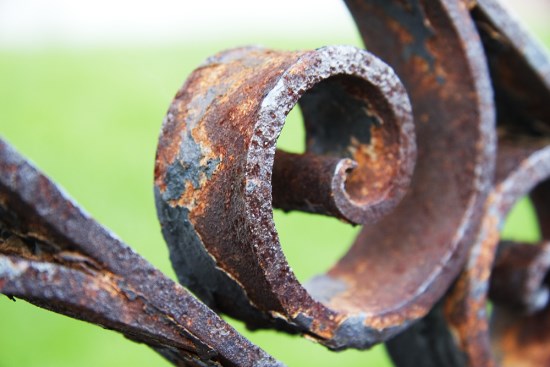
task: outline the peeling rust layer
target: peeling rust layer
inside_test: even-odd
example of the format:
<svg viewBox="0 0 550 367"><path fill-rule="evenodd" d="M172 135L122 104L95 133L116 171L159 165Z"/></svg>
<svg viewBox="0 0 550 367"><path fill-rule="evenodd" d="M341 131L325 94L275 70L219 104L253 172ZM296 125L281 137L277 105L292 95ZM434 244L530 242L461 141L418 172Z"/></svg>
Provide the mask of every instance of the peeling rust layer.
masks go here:
<svg viewBox="0 0 550 367"><path fill-rule="evenodd" d="M540 366L549 364L550 354L548 347L550 340L546 277L548 270L547 246L550 224L549 206L550 194L550 150L548 132L550 121L550 62L544 51L515 23L497 3L491 0L481 0L471 6L472 16L481 35L491 74L497 108L499 140L494 186L484 205L481 227L470 251L466 267L445 299L414 327L387 344L397 366L439 366L442 360L450 361L447 366ZM507 214L516 201L529 194L537 210L543 241L539 248L531 245L502 244L499 251L500 230ZM489 321L487 302L489 293L493 298L493 311Z"/></svg>
<svg viewBox="0 0 550 367"><path fill-rule="evenodd" d="M186 290L169 279L81 210L55 185L20 156L16 151L0 140L0 292L26 300L41 307L118 331L133 340L150 345L178 366L283 366L260 349L249 342Z"/></svg>
<svg viewBox="0 0 550 367"><path fill-rule="evenodd" d="M283 255L273 221L272 204L287 210L299 210L330 215L356 223L373 222L394 208L405 193L414 165L415 147L410 108L405 91L392 70L369 53L347 46L339 46L304 52L283 52L254 48L226 51L211 58L191 75L174 100L164 123L158 149L155 177L158 212L173 264L180 281L215 309L246 321L249 327L273 327L306 334L334 349L349 347L364 348L388 336L393 330L378 327L372 320L366 321L365 310L352 304L338 307L315 299L317 293L324 292L325 284L318 282L305 289L297 280ZM276 143L286 116L297 103L301 104L307 132L307 150L305 154L295 155L276 150ZM346 292L362 287L343 281ZM349 272L351 278L361 275Z"/></svg>

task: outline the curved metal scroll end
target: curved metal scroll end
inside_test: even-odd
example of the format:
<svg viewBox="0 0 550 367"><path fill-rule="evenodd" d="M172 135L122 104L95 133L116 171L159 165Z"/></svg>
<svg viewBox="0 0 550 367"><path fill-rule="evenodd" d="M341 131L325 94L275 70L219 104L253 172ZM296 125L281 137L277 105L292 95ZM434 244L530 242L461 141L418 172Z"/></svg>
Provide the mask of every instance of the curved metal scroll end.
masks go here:
<svg viewBox="0 0 550 367"><path fill-rule="evenodd" d="M356 305L367 311L378 328L390 328L410 323L423 317L445 293L459 273L479 229L483 206L491 186L494 169L496 141L495 126L495 111L488 69L481 41L465 4L457 0L412 0L408 1L368 0L346 0L368 50L380 57L394 69L405 86L411 101L414 117L418 155L415 170L408 193L392 213L373 225L366 225L347 254L328 274L333 281L349 284L361 281L361 287L353 288L353 292L339 292L330 300L334 307L360 300Z"/></svg>
<svg viewBox="0 0 550 367"><path fill-rule="evenodd" d="M512 134L543 136L550 134L550 109L548 105L550 98L550 57L547 50L535 39L495 0L477 0L477 6L472 9L472 15L482 39L490 68L497 107L498 123L501 129L505 129Z"/></svg>
<svg viewBox="0 0 550 367"><path fill-rule="evenodd" d="M534 245L509 241L501 241L497 249L497 253L491 275L489 293L489 297L493 303L493 316L497 308L501 307L519 315L532 315L547 308L550 298L550 291L548 283L548 278L550 267L550 242L546 241L541 244ZM498 321L499 317L492 318Z"/></svg>
<svg viewBox="0 0 550 367"><path fill-rule="evenodd" d="M316 301L296 279L283 254L273 220L273 207L331 215L356 223L374 221L394 208L406 191L415 162L415 143L410 107L405 90L392 70L369 53L349 46L331 46L312 51L286 52L254 48L230 50L211 58L191 75L179 92L171 106L162 129L157 156L155 178L158 213L170 251L172 262L180 281L213 307L245 321L250 328L271 327L304 333L334 349L349 347L365 348L377 342L387 332L374 329L365 321L367 316L361 308L362 298L336 309L321 300ZM307 151L303 154L292 154L276 150L276 142L289 112L299 102L303 112L307 134ZM343 286L350 291L361 286L360 278Z"/></svg>
<svg viewBox="0 0 550 367"><path fill-rule="evenodd" d="M37 170L12 148L0 139L0 293L21 298L41 307L120 332L130 339L150 345L178 366L283 366L246 339L183 288L165 276L86 214L51 181Z"/></svg>
<svg viewBox="0 0 550 367"><path fill-rule="evenodd" d="M550 294L548 278L550 267L550 242L545 242L537 246L513 243L501 243L491 278L491 285L489 295L493 303L490 327L491 343L495 359L500 361L501 366L515 366L519 365L532 367L546 365L550 359L550 352L548 348L550 341Z"/></svg>
<svg viewBox="0 0 550 367"><path fill-rule="evenodd" d="M534 330L533 324L546 324L547 304L539 297L544 297L544 287L538 287L532 282L542 284L536 278L544 279L548 271L545 256L544 246L529 256L530 245L520 250L523 257L530 258L535 261L530 269L531 274L525 278L525 271L517 262L512 277L515 282L509 283L510 278L499 276L499 261L506 268L508 250L502 247L497 262L494 261L499 240L499 230L508 212L516 201L534 190L548 189L548 181L550 177L550 142L546 139L533 142L526 139L513 142L500 143L499 164L497 171L497 183L493 194L487 204L487 214L483 221L483 232L486 238L479 238L474 245L468 266L446 303L446 316L451 327L456 333L460 347L468 356L468 366L482 366L499 364L505 366L513 366L515 361L522 360L522 365L531 366L541 365L541 342L548 338L548 333ZM505 308L498 305L502 295L503 282L505 288L513 289L516 296L509 299ZM495 297L491 325L486 314L487 296L490 290ZM505 331L504 325L511 324L514 319L520 326ZM512 288L518 285L516 281L524 285L519 288ZM535 205L548 205L547 201ZM493 285L489 287L490 274ZM493 264L497 266L491 275ZM515 349L511 344L518 342ZM534 311L543 308L539 313ZM549 224L541 223L544 227Z"/></svg>
<svg viewBox="0 0 550 367"><path fill-rule="evenodd" d="M513 278L525 281L520 288L515 288L507 276L503 276L498 266L493 270L491 289L488 284L499 236L499 227L514 202L530 192L538 217L544 241L549 238L550 218L548 207L550 196L550 139L550 59L545 51L493 0L480 0L472 10L472 16L481 35L491 72L498 112L499 149L495 188L486 205L486 215L483 221L483 231L472 249L468 265L446 301L446 317L456 339L455 349L463 352L467 357L465 365L471 366L514 365L537 366L547 364L549 335L547 326L549 321L545 286L537 287L535 283L547 276L545 266L536 267L545 261L545 247L513 246L521 256L531 257L533 261L527 268L535 272L525 277L525 269L513 269ZM486 302L488 289L496 299L490 326L487 320ZM513 289L515 296L508 299L506 307L499 306L498 301L502 296L504 288Z"/></svg>
<svg viewBox="0 0 550 367"><path fill-rule="evenodd" d="M499 153L495 188L487 200L481 230L472 248L467 266L441 305L430 312L430 316L421 321L416 329L411 329L388 343L389 354L396 355L397 366L412 366L403 359L399 350L414 340L437 339L442 347L435 349L422 345L416 352L424 361L423 365L431 366L447 356L456 356L457 363L451 366L493 366L500 363L504 366L512 365L519 357L524 365L532 366L541 365L540 345L543 340L548 340L546 334L539 331L522 329L519 325L534 325L537 318L541 324L546 325L547 304L546 275L548 271L547 244L535 250L535 246L523 246L519 250L517 244L507 250L503 246L493 276L491 273L499 240L499 232L508 212L516 201L533 191L540 191L543 187L547 192L550 173L550 147L548 139L531 139L523 138L515 141L503 140L499 142ZM492 326L490 327L487 314L487 296L491 287L495 300ZM508 260L511 248L517 254L521 253L521 257L514 256L516 261L512 266ZM517 322L516 329L510 328L504 334L502 325L510 324L511 319ZM512 268L513 273L502 276L501 266L508 269ZM515 296L504 301L503 296L506 292ZM498 300L506 302L506 307L499 307ZM517 342L517 349L509 345L513 341ZM489 287L490 275L493 283ZM529 334L534 338L523 337Z"/></svg>
<svg viewBox="0 0 550 367"><path fill-rule="evenodd" d="M299 101L306 128L307 152L305 161L294 161L291 166L296 174L301 176L302 181L278 179L274 170L273 179L273 205L285 209L292 209L291 203L278 200L278 193L282 191L291 192L301 210L315 212L304 206L302 197L319 202L328 202L331 209L324 213L357 224L374 223L392 211L405 195L409 186L416 157L415 137L408 97L391 69L379 62L372 61L364 65L366 76L362 78L353 78L343 75L333 76L320 82L304 93ZM313 172L306 157L312 155L326 157L330 160L335 157L352 159L355 164L345 163L347 168L334 176L331 197L324 200L324 196L314 197L304 187L312 187L317 180L316 173L309 177L306 172ZM336 60L344 55L332 54L329 48L317 50Z"/></svg>

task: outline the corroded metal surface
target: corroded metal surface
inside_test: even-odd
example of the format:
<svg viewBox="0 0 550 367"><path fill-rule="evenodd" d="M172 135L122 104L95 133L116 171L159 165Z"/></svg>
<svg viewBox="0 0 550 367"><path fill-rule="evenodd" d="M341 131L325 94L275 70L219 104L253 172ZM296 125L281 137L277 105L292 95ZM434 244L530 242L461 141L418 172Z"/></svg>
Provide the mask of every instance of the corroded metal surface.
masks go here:
<svg viewBox="0 0 550 367"><path fill-rule="evenodd" d="M221 364L229 366L282 366L267 354L240 335L230 326L182 287L165 276L85 213L48 179L27 162L12 148L0 140L0 292L9 296L21 298L45 308L118 331L131 339L148 344L177 365L199 366Z"/></svg>
<svg viewBox="0 0 550 367"><path fill-rule="evenodd" d="M479 223L481 208L490 185L494 156L494 115L488 71L476 30L467 10L451 0L425 6L418 1L411 7L401 3L352 1L348 4L357 21L368 48L385 58L403 79L412 100L418 140L418 164L412 179L413 136L402 86L390 78L394 73L370 55L347 48L328 48L306 53L287 53L258 50L235 50L215 56L194 73L176 96L164 125L157 156L156 185L160 219L179 279L211 306L247 322L250 327L276 327L305 333L331 348L365 348L392 336L411 322L425 315L458 273ZM350 250L328 273L317 277L304 286L298 283L282 254L272 219L272 202L275 207L327 214L366 225ZM299 101L302 108L307 135L307 149L304 155L275 154L276 140L288 111ZM403 202L390 212L403 195L410 179L412 183Z"/></svg>
<svg viewBox="0 0 550 367"><path fill-rule="evenodd" d="M489 295L493 303L490 325L490 334L494 355L502 366L547 366L550 361L550 352L548 348L550 341L550 318L548 282L548 273L550 269L550 253L547 241L538 245L517 244L513 246L499 247L499 252L491 278L491 285ZM506 294L502 287L508 288L509 298L502 299Z"/></svg>
<svg viewBox="0 0 550 367"><path fill-rule="evenodd" d="M495 260L491 274L489 293L489 297L493 303L494 307L503 307L516 313L528 315L536 313L545 309L550 297L550 293L547 276L550 269L550 245L548 241L533 246L525 243L518 243L510 241L504 241L499 243ZM495 316L495 320L500 319Z"/></svg>
<svg viewBox="0 0 550 367"><path fill-rule="evenodd" d="M471 14L481 35L491 73L497 109L497 127L499 134L497 165L493 188L485 204L481 228L473 245L465 269L448 295L424 320L388 344L390 353L398 366L495 366L540 366L549 364L548 302L546 286L546 242L539 248L503 244L498 256L499 233L507 214L517 200L530 194L538 215L543 239L547 240L550 216L548 216L550 165L548 130L550 122L550 60L545 53L495 1L483 0L472 6ZM488 294L494 296L492 315L488 316ZM510 264L508 251L515 251L515 264ZM489 285L494 263L493 286Z"/></svg>
<svg viewBox="0 0 550 367"><path fill-rule="evenodd" d="M526 195L538 185L550 178L550 147L546 140L524 138L512 142L504 138L499 140L499 151L495 186L487 200L481 229L473 246L465 269L446 298L431 311L429 315L406 332L388 343L390 353L398 366L492 366L500 363L505 366L515 365L512 361L522 360L523 365L541 366L541 359L532 360L540 357L540 351L548 350L547 345L538 345L538 355L528 348L537 345L522 335L520 328L514 331L514 335L508 335L507 340L513 340L518 343L515 350L499 346L498 340L505 335L496 328L491 335L487 307L490 276L499 240L499 231L507 214L515 202ZM514 306L522 297L522 288L508 290L517 296L507 301L506 313L515 312L522 320L520 325L527 321L524 310L514 311ZM547 306L538 304L528 318L539 318L546 313L534 312ZM503 321L496 311L499 307L496 303L493 309L493 321L498 324ZM514 278L521 275L515 273ZM544 278L544 274L538 274ZM506 284L510 287L514 284Z"/></svg>
<svg viewBox="0 0 550 367"><path fill-rule="evenodd" d="M183 366L268 366L281 364L237 333L214 312L222 312L246 322L249 328L273 328L291 333L300 333L332 349L365 348L385 341L397 366L538 366L550 364L550 275L550 244L550 61L544 52L494 0L465 1L455 0L346 0L369 52L346 46L332 46L310 51L275 51L256 47L233 49L211 57L191 74L172 102L162 128L155 165L155 195L160 222L179 281L205 303L199 301L186 289L172 282L77 207L59 189L8 146L0 141L0 292L64 314L119 331L132 340L147 343L175 364ZM364 227L350 249L329 271L301 285L285 259L273 221L273 208L327 215ZM539 219L543 240L536 246L500 240L500 228L514 202L530 194ZM299 154L277 150L277 140L289 111L299 103L306 127L306 151ZM492 315L488 317L488 296L493 300Z"/></svg>
<svg viewBox="0 0 550 367"><path fill-rule="evenodd" d="M181 281L214 308L244 320L252 327L272 326L306 333L331 348L366 347L380 340L382 333L388 335L389 329L367 325L361 303L369 301L369 297L358 295L353 301L332 305L326 287L342 292L361 291L362 275L350 268L346 276L353 280L318 278L305 288L296 279L282 252L273 220L271 203L282 208L329 214L357 223L372 222L392 209L403 195L411 176L415 153L414 135L409 103L403 87L391 69L367 52L341 46L305 52L278 52L260 49L236 49L214 56L193 73L179 92L170 109L161 134L155 173L158 211L175 269ZM285 117L298 101L304 113L307 136L307 152L301 156L276 151L276 140L283 127Z"/></svg>
<svg viewBox="0 0 550 367"><path fill-rule="evenodd" d="M525 138L520 142L503 141L499 143L499 165L502 169L497 170L497 184L487 203L486 215L483 221L483 231L475 244L466 269L445 302L445 315L452 330L456 331L459 336L461 351L467 355L468 366L483 366L499 364L505 366L516 366L518 360L522 360L522 365L537 366L545 365L550 356L546 353L540 353L548 350L547 344L541 343L541 331L535 332L529 330L529 326L543 326L546 312L547 300L542 304L538 304L526 317L525 310L514 310L514 306L522 296L523 288L514 289L518 296L509 300L501 313L498 296L494 304L491 323L500 326L496 328L490 327L486 310L489 278L499 240L499 230L508 212L514 203L550 178L550 148L546 139L539 141ZM516 329L505 331L503 325L511 323L511 318L516 322ZM544 277L547 269L543 268L540 276ZM522 277L518 272L514 277ZM525 335L532 335L531 339Z"/></svg>
<svg viewBox="0 0 550 367"><path fill-rule="evenodd" d="M490 187L494 163L495 138L493 96L483 50L477 32L466 8L458 1L424 1L346 0L367 48L392 66L404 84L410 97L414 114L418 151L417 163L409 192L399 207L375 226L365 226L349 252L328 275L337 279L343 275L341 269L356 268L365 274L363 288L368 291L370 302L365 311L369 314L383 315L381 326L387 327L423 317L443 294L462 267L467 252L478 229L482 206ZM357 295L351 293L341 297L350 299Z"/></svg>

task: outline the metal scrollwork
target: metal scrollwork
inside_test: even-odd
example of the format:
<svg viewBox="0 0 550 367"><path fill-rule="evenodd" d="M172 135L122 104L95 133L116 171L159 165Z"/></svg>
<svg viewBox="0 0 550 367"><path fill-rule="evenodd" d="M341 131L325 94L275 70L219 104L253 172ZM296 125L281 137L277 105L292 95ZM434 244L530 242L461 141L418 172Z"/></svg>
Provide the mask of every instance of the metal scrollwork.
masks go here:
<svg viewBox="0 0 550 367"><path fill-rule="evenodd" d="M384 341L396 366L481 366L544 365L548 363L550 279L549 219L550 139L550 60L545 53L494 0L394 0L346 0L369 52L348 46L329 46L309 51L278 51L256 47L233 49L212 56L191 74L173 100L162 127L155 164L155 194L158 215L180 285L173 282L80 209L69 197L7 144L0 141L0 292L66 315L118 331L130 339L147 344L177 366L283 366L245 338L215 313L223 313L244 321L249 328L268 328L302 334L334 350L349 348L365 349ZM364 226L347 253L325 273L301 285L286 260L273 221L273 208L326 215ZM529 194L537 211L543 239L537 246L500 240L500 228L514 202ZM277 149L277 140L290 110L298 104L302 111L306 133L306 151L298 155Z"/></svg>

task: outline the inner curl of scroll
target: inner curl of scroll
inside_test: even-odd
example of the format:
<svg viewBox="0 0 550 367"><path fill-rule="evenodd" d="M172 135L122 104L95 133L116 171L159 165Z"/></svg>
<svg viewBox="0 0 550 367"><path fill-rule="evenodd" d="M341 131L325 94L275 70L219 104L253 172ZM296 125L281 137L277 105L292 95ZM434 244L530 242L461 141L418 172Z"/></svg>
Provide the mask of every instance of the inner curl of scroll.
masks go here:
<svg viewBox="0 0 550 367"><path fill-rule="evenodd" d="M333 216L352 223L361 224L375 221L390 211L404 195L408 186L415 159L414 139L409 119L397 115L394 107L376 86L356 76L336 75L323 80L304 93L299 101L306 129L306 151L302 154L293 154L277 149L273 171L273 206L287 211L296 210Z"/></svg>

